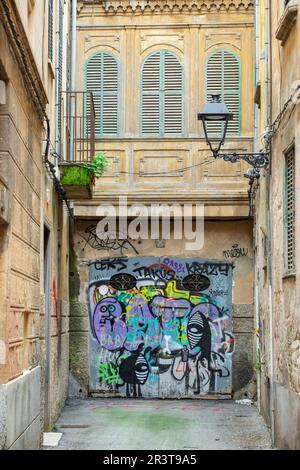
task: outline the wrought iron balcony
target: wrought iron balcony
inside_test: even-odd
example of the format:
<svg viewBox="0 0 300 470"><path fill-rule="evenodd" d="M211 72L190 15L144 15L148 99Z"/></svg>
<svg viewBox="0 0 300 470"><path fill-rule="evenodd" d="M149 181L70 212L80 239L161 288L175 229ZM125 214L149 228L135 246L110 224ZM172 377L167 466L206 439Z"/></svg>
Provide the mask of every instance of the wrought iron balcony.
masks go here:
<svg viewBox="0 0 300 470"><path fill-rule="evenodd" d="M89 92L83 92L78 91L74 92L62 92L62 100L66 101L65 111L62 121L62 128L66 130L67 149L66 153L68 161L79 162L91 161L95 152L95 110L93 94Z"/></svg>

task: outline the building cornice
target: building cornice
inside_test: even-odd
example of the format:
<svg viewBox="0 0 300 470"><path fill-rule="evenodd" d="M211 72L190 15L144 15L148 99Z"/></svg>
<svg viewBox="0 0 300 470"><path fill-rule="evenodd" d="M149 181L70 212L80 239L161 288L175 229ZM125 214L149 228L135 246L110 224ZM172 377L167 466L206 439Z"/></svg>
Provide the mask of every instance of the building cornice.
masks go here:
<svg viewBox="0 0 300 470"><path fill-rule="evenodd" d="M254 8L254 1L244 0L174 0L79 0L79 12L86 6L96 6L99 8L99 12L109 14L128 14L132 13L147 14L164 13L168 14L173 13L182 13L186 14L193 13L197 13L218 12L216 13L235 11L249 11L253 12Z"/></svg>
<svg viewBox="0 0 300 470"><path fill-rule="evenodd" d="M289 34L297 20L298 12L299 7L298 0L291 0L287 5L279 21L279 24L276 33L275 32L276 39L280 40L283 46L289 36Z"/></svg>
<svg viewBox="0 0 300 470"><path fill-rule="evenodd" d="M33 55L31 49L29 42L14 0L1 0L0 5L0 18L7 35L9 44L13 52L25 82L26 88L42 121L45 115L46 106L48 102L46 93Z"/></svg>

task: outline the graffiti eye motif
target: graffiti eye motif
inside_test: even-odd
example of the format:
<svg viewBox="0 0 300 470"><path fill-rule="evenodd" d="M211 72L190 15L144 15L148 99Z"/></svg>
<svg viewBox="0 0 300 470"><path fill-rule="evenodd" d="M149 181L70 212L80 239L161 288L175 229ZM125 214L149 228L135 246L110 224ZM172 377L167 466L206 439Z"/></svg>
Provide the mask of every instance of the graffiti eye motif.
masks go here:
<svg viewBox="0 0 300 470"><path fill-rule="evenodd" d="M130 290L136 287L136 279L134 276L127 273L123 273L121 274L117 274L111 277L110 282L109 282L111 286L112 287L117 290Z"/></svg>
<svg viewBox="0 0 300 470"><path fill-rule="evenodd" d="M107 310L107 306L104 305L100 307L100 311L103 313L105 313Z"/></svg>
<svg viewBox="0 0 300 470"><path fill-rule="evenodd" d="M110 313L111 313L115 312L116 308L115 306L111 305L109 305L108 309Z"/></svg>
<svg viewBox="0 0 300 470"><path fill-rule="evenodd" d="M187 329L187 333L188 339L190 346L192 349L199 345L199 343L201 340L203 336L204 325L202 316L199 312L195 312L197 313L193 314L188 324Z"/></svg>
<svg viewBox="0 0 300 470"><path fill-rule="evenodd" d="M210 285L210 280L206 276L199 274L193 274L186 276L182 281L182 285L186 290L194 292L200 292L204 291L208 289Z"/></svg>
<svg viewBox="0 0 300 470"><path fill-rule="evenodd" d="M148 363L144 356L143 355L139 355L136 361L135 366L135 374L137 379L142 386L146 381L148 377L149 369Z"/></svg>
<svg viewBox="0 0 300 470"><path fill-rule="evenodd" d="M196 326L192 325L194 326L190 326L189 330L191 333L200 334L201 334L201 330L199 326L197 324Z"/></svg>

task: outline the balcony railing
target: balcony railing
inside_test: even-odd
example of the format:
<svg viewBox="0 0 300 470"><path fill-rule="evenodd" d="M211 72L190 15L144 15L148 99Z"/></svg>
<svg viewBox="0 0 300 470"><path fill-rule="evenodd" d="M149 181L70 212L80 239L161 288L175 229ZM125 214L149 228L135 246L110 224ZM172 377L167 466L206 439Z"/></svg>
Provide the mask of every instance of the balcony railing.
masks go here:
<svg viewBox="0 0 300 470"><path fill-rule="evenodd" d="M66 154L69 161L79 162L90 161L92 160L95 152L95 109L93 95L92 93L82 92L77 91L75 92L62 92L62 100L66 100L65 113L63 116L63 129L66 129L67 150Z"/></svg>

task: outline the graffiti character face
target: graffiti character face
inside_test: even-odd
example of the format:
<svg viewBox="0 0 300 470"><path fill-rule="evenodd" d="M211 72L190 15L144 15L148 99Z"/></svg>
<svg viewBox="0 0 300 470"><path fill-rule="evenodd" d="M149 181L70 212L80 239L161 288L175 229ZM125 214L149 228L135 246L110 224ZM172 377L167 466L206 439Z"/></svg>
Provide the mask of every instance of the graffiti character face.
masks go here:
<svg viewBox="0 0 300 470"><path fill-rule="evenodd" d="M99 302L99 309L102 319L114 317L119 317L122 313L122 308L119 302L114 298L105 298Z"/></svg>
<svg viewBox="0 0 300 470"><path fill-rule="evenodd" d="M146 383L148 376L149 372L149 368L148 363L144 356L145 355L140 354L137 358L136 362L135 363L135 373L137 380L139 384L143 385Z"/></svg>
<svg viewBox="0 0 300 470"><path fill-rule="evenodd" d="M97 304L94 312L93 321L94 329L97 340L102 347L110 351L115 351L120 349L123 345L125 341L127 331L125 323L121 317L122 313L122 305L114 298L107 297L103 299Z"/></svg>
<svg viewBox="0 0 300 470"><path fill-rule="evenodd" d="M197 311L190 318L187 327L187 335L190 347L193 349L198 346L199 346L203 337L204 331L204 315Z"/></svg>

